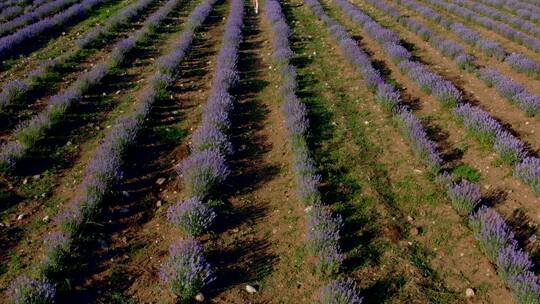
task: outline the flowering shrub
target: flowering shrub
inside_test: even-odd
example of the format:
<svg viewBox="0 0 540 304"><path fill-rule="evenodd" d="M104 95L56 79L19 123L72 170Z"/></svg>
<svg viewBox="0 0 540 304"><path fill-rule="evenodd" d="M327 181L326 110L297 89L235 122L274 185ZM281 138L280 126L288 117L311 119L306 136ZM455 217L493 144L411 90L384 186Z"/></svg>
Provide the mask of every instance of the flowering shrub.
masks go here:
<svg viewBox="0 0 540 304"><path fill-rule="evenodd" d="M169 252L169 256L160 271L160 278L169 289L183 301L187 301L191 299L204 287L211 283L214 279L214 275L204 257L202 245L197 241L193 239L181 240L171 246Z"/></svg>
<svg viewBox="0 0 540 304"><path fill-rule="evenodd" d="M211 209L207 207L199 200L195 198L191 198L189 199L175 204L170 207L167 212L167 218L174 225L182 229L186 233L192 236L197 236L205 232L211 225L217 214Z"/></svg>

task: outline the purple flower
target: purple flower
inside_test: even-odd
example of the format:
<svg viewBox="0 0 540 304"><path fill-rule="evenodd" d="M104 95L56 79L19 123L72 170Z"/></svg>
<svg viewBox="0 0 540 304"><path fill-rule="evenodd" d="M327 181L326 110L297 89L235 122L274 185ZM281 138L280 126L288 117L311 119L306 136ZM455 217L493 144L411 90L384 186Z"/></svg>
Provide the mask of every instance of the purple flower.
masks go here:
<svg viewBox="0 0 540 304"><path fill-rule="evenodd" d="M216 150L220 151L224 155L229 155L233 153L233 148L226 135L219 129L214 125L204 122L202 126L195 130L192 137L191 148L193 153L201 152L208 149L212 150Z"/></svg>
<svg viewBox="0 0 540 304"><path fill-rule="evenodd" d="M473 183L465 180L459 183L452 183L448 185L448 194L452 202L453 206L459 214L464 215L469 215L480 202L481 198L481 193L479 184Z"/></svg>
<svg viewBox="0 0 540 304"><path fill-rule="evenodd" d="M518 249L516 245L510 245L500 250L496 261L498 273L506 283L512 283L515 279L516 276L520 274L530 270L533 265L528 255L520 249Z"/></svg>
<svg viewBox="0 0 540 304"><path fill-rule="evenodd" d="M392 85L384 83L378 86L377 93L375 97L378 102L381 103L384 108L390 112L392 112L398 107L401 102L401 97L399 92Z"/></svg>
<svg viewBox="0 0 540 304"><path fill-rule="evenodd" d="M480 242L480 247L484 252L492 261L496 261L499 254L500 250L507 246L515 245L514 235L502 217L494 210L483 205L476 213L472 214L469 218L471 226L476 238Z"/></svg>
<svg viewBox="0 0 540 304"><path fill-rule="evenodd" d="M476 69L475 60L473 56L466 54L462 54L455 57L455 61L459 67L460 69L468 71L473 71Z"/></svg>
<svg viewBox="0 0 540 304"><path fill-rule="evenodd" d="M321 290L320 299L321 304L362 304L362 298L358 289L354 281L350 279L344 280L334 280L329 283Z"/></svg>
<svg viewBox="0 0 540 304"><path fill-rule="evenodd" d="M14 168L16 163L23 155L25 149L19 142L15 141L11 141L4 144L0 147L0 170L4 171L9 170Z"/></svg>
<svg viewBox="0 0 540 304"><path fill-rule="evenodd" d="M505 60L511 67L517 71L522 73L526 73L532 76L536 76L540 71L540 66L534 61L522 54L515 53L511 53L511 54L507 56Z"/></svg>
<svg viewBox="0 0 540 304"><path fill-rule="evenodd" d="M210 284L214 279L214 275L204 257L203 248L199 242L193 239L181 240L171 245L168 258L165 262L160 271L160 279L174 294L184 301L189 301L203 288Z"/></svg>
<svg viewBox="0 0 540 304"><path fill-rule="evenodd" d="M454 107L461 102L462 94L451 82L445 80L443 81L438 81L434 83L431 90L433 94L444 106L449 107Z"/></svg>
<svg viewBox="0 0 540 304"><path fill-rule="evenodd" d="M502 131L502 128L498 122L492 118L489 114L482 110L469 104L462 104L455 109L454 113L463 124L467 127L470 132L474 135L484 144L490 145L494 143L497 134Z"/></svg>
<svg viewBox="0 0 540 304"><path fill-rule="evenodd" d="M175 204L170 207L167 212L167 217L169 221L183 230L191 236L197 236L205 232L211 225L217 214L211 209L207 207L197 198L191 198L189 199Z"/></svg>
<svg viewBox="0 0 540 304"><path fill-rule="evenodd" d="M384 45L384 48L386 52L395 63L398 63L411 58L411 53L402 46L397 44L392 43L388 43Z"/></svg>
<svg viewBox="0 0 540 304"><path fill-rule="evenodd" d="M507 131L502 131L497 134L494 144L494 149L498 152L502 160L506 163L510 164L514 164L520 161L524 158L526 154L524 144Z"/></svg>
<svg viewBox="0 0 540 304"><path fill-rule="evenodd" d="M33 279L23 275L16 278L11 284L7 292L7 296L10 302L14 304L39 303L47 304L48 303L54 303L54 300L56 292L55 286L43 279Z"/></svg>
<svg viewBox="0 0 540 304"><path fill-rule="evenodd" d="M342 220L340 216L333 216L330 211L316 203L308 213L308 220L307 247L312 254L316 256L318 260L315 267L317 272L324 277L334 275L339 272L342 263L344 259L343 255L340 251L340 230L343 224Z"/></svg>
<svg viewBox="0 0 540 304"><path fill-rule="evenodd" d="M520 274L519 274L513 278L509 284L512 288L514 293L515 298L517 299L518 303L540 303L540 284L536 275L531 271L526 271Z"/></svg>
<svg viewBox="0 0 540 304"><path fill-rule="evenodd" d="M205 151L193 154L186 159L182 161L178 167L178 172L181 176L183 180L187 195L190 197L204 198L209 194L211 189L224 181L229 174L229 170L226 165L224 156L218 150L203 150Z"/></svg>
<svg viewBox="0 0 540 304"><path fill-rule="evenodd" d="M319 205L313 205L311 210L308 215L308 230L307 239L308 247L312 253L318 254L316 253L324 252L327 247L339 248L340 230L343 224L340 216L334 217L330 211Z"/></svg>
<svg viewBox="0 0 540 304"><path fill-rule="evenodd" d="M514 175L521 179L525 183L530 186L536 195L540 195L540 159L533 157L527 157L521 162L517 164L514 168Z"/></svg>
<svg viewBox="0 0 540 304"><path fill-rule="evenodd" d="M2 91L0 94L0 110L4 108L5 106L10 104L17 100L21 99L24 95L28 92L29 88L28 84L22 81L18 80L14 80L9 82L2 87Z"/></svg>
<svg viewBox="0 0 540 304"><path fill-rule="evenodd" d="M421 159L435 172L439 170L442 164L442 160L436 148L436 144L432 141L428 139L427 135L420 121L408 110L404 109L397 110L396 118L400 124L400 128L407 137L411 145L413 150L417 155Z"/></svg>
<svg viewBox="0 0 540 304"><path fill-rule="evenodd" d="M535 95L527 92L523 92L514 96L513 95L513 100L519 105L521 109L523 109L528 116L539 116L540 114L540 97L539 95Z"/></svg>

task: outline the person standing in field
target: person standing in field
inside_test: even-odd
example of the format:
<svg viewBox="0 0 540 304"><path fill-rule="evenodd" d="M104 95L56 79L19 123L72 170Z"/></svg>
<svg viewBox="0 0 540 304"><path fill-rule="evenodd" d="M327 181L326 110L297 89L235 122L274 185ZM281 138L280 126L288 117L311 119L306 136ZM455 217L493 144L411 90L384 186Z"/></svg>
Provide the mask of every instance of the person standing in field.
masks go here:
<svg viewBox="0 0 540 304"><path fill-rule="evenodd" d="M255 14L258 14L258 7L259 5L258 0L254 0L255 4Z"/></svg>

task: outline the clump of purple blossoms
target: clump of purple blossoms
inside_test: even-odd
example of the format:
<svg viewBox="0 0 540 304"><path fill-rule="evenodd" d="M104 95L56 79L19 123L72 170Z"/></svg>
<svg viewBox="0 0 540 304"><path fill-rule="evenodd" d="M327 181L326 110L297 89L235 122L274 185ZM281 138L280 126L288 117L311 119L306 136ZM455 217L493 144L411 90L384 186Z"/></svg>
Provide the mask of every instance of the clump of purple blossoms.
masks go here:
<svg viewBox="0 0 540 304"><path fill-rule="evenodd" d="M508 246L516 244L513 233L502 217L492 209L483 205L478 211L469 217L471 227L477 240L479 241L480 247L485 254L493 261L496 261L499 254L500 250Z"/></svg>
<svg viewBox="0 0 540 304"><path fill-rule="evenodd" d="M175 204L170 207L167 212L167 218L172 224L180 228L185 232L192 236L198 236L205 232L211 225L216 217L216 213L212 209L207 207L197 198L191 198L189 199Z"/></svg>
<svg viewBox="0 0 540 304"><path fill-rule="evenodd" d="M212 188L223 182L229 174L229 170L225 163L225 158L218 150L205 150L204 151L197 153L191 155L180 163L178 167L178 172L182 177L186 190L187 197L196 197L201 199L207 196Z"/></svg>
<svg viewBox="0 0 540 304"><path fill-rule="evenodd" d="M214 279L214 275L209 264L205 261L203 247L197 240L191 239L185 239L171 245L169 252L169 257L165 262L160 271L160 279L169 289L173 293L183 301L190 301L203 288L210 284Z"/></svg>
<svg viewBox="0 0 540 304"><path fill-rule="evenodd" d="M489 114L482 110L469 104L462 104L455 109L454 112L459 121L463 123L471 133L477 137L481 143L489 145L493 144L498 133L502 131L502 128L498 122L492 118Z"/></svg>
<svg viewBox="0 0 540 304"><path fill-rule="evenodd" d="M220 151L223 155L229 155L233 153L233 148L227 137L219 128L212 124L208 123L203 123L203 125L194 131L193 136L192 135L191 148L193 153L201 152L208 149L212 150L216 150Z"/></svg>
<svg viewBox="0 0 540 304"><path fill-rule="evenodd" d="M389 84L384 83L379 85L375 98L388 112L393 113L399 105L401 101L401 94L396 90L394 86Z"/></svg>
<svg viewBox="0 0 540 304"><path fill-rule="evenodd" d="M338 279L330 282L325 286L321 289L320 298L320 304L362 304L362 298L358 289L355 283L352 279Z"/></svg>
<svg viewBox="0 0 540 304"><path fill-rule="evenodd" d="M531 303L535 304L540 303L540 284L536 275L531 271L526 271L514 277L509 284L512 288L515 297L518 303Z"/></svg>
<svg viewBox="0 0 540 304"><path fill-rule="evenodd" d="M437 97L437 98L444 106L452 108L459 104L461 102L462 96L461 92L449 81L443 80L444 81L439 81L433 84L432 91L433 95Z"/></svg>
<svg viewBox="0 0 540 304"><path fill-rule="evenodd" d="M476 70L475 60L473 56L466 54L463 54L459 55L454 59L460 69L471 72L475 70Z"/></svg>
<svg viewBox="0 0 540 304"><path fill-rule="evenodd" d="M343 222L340 216L333 216L331 212L320 205L313 205L308 215L307 247L313 255L317 256L318 260L316 267L317 272L322 276L330 276L339 272L342 263L344 259L343 255L340 251L340 232Z"/></svg>
<svg viewBox="0 0 540 304"><path fill-rule="evenodd" d="M14 280L7 291L8 303L13 304L45 304L54 303L54 300L56 292L56 287L43 279L33 279L23 275Z"/></svg>
<svg viewBox="0 0 540 304"><path fill-rule="evenodd" d="M494 144L494 148L498 153L502 161L508 164L514 164L520 161L524 158L526 154L524 144L510 133L506 131L502 131L497 134Z"/></svg>
<svg viewBox="0 0 540 304"><path fill-rule="evenodd" d="M521 162L517 164L514 168L514 175L521 179L525 183L531 187L536 195L540 195L540 159L533 157L527 157Z"/></svg>
<svg viewBox="0 0 540 304"><path fill-rule="evenodd" d="M538 95L532 94L528 92L523 92L514 96L513 95L513 99L528 116L540 116L540 96Z"/></svg>
<svg viewBox="0 0 540 304"><path fill-rule="evenodd" d="M480 202L481 198L481 193L479 184L473 183L465 180L458 183L452 183L448 185L448 194L451 200L453 206L459 214L465 216L470 214Z"/></svg>
<svg viewBox="0 0 540 304"><path fill-rule="evenodd" d="M527 253L524 252L515 245L510 245L500 250L498 256L496 260L497 268L498 273L505 282L511 284L515 277L520 274L530 270L533 265Z"/></svg>
<svg viewBox="0 0 540 304"><path fill-rule="evenodd" d="M384 48L386 52L395 63L398 63L411 58L411 53L402 46L397 44L392 43L388 43L384 45Z"/></svg>
<svg viewBox="0 0 540 304"><path fill-rule="evenodd" d="M425 162L433 172L438 172L442 164L442 160L436 148L436 144L429 139L420 121L407 109L399 109L395 117L400 125L400 129L410 142L413 150L419 158Z"/></svg>
<svg viewBox="0 0 540 304"><path fill-rule="evenodd" d="M539 76L540 70L540 66L535 62L524 55L516 53L512 53L506 57L505 61L514 69L519 72L528 74L533 77Z"/></svg>
<svg viewBox="0 0 540 304"><path fill-rule="evenodd" d="M65 265L65 259L69 256L71 247L71 240L70 235L61 231L57 231L44 236L44 244L46 260L42 262L42 272L48 277L55 274L60 273L64 269Z"/></svg>

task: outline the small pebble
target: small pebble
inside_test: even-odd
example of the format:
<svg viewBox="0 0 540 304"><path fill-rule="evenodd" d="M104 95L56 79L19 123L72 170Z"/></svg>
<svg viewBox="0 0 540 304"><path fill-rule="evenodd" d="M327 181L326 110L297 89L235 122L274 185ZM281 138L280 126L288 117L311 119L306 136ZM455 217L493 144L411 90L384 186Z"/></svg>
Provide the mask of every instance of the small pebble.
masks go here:
<svg viewBox="0 0 540 304"><path fill-rule="evenodd" d="M466 298L470 298L474 297L475 293L473 289L471 288L467 288L465 292L465 294Z"/></svg>
<svg viewBox="0 0 540 304"><path fill-rule="evenodd" d="M202 293L198 293L195 297L195 300L198 302L203 302L205 299L204 295Z"/></svg>
<svg viewBox="0 0 540 304"><path fill-rule="evenodd" d="M257 289L254 287L250 285L246 285L246 287L245 288L248 293L253 294L257 292Z"/></svg>

